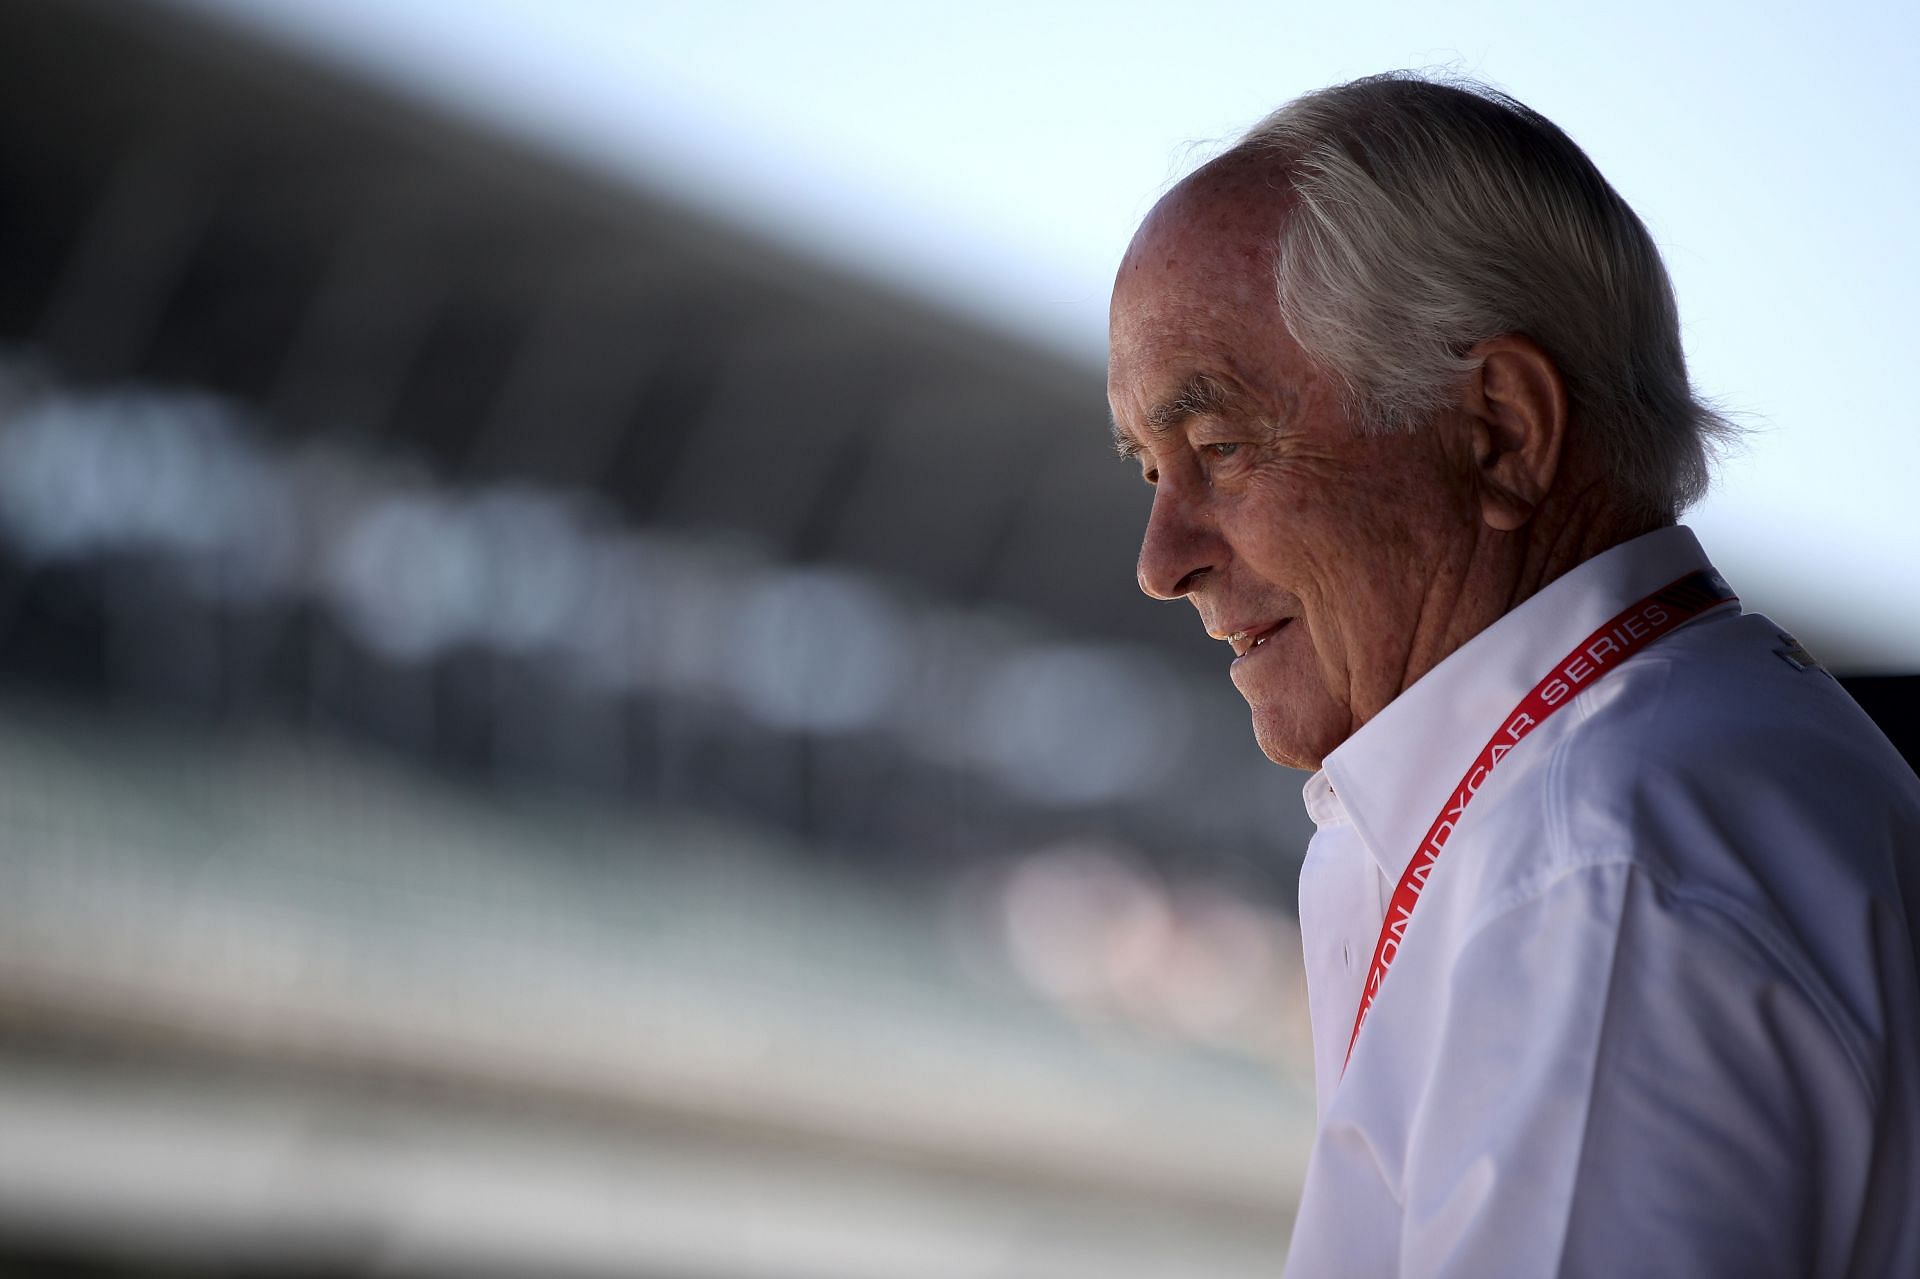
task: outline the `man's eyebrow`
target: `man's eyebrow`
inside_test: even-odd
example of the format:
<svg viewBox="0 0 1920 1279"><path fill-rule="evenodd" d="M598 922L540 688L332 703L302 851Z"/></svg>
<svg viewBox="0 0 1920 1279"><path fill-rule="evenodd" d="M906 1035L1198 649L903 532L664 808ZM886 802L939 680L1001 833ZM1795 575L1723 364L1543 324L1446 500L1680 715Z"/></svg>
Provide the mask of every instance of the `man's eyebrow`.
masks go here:
<svg viewBox="0 0 1920 1279"><path fill-rule="evenodd" d="M1241 398L1229 385L1213 375L1203 372L1190 375L1172 396L1153 406L1144 417L1147 429L1156 436L1164 434L1197 417L1222 415L1232 410ZM1141 451L1142 445L1123 429L1116 418L1111 425L1116 450L1122 458L1132 458Z"/></svg>
<svg viewBox="0 0 1920 1279"><path fill-rule="evenodd" d="M1174 429L1195 417L1222 415L1234 407L1240 398L1226 383L1208 373L1195 373L1187 378L1173 396L1149 409L1146 420L1149 430L1158 435Z"/></svg>

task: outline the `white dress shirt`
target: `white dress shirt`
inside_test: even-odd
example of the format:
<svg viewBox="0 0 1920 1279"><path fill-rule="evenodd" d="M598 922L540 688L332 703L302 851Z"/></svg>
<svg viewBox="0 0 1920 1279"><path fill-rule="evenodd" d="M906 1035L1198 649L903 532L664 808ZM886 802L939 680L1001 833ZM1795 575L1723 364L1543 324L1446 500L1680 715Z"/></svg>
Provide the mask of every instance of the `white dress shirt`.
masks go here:
<svg viewBox="0 0 1920 1279"><path fill-rule="evenodd" d="M1691 532L1675 526L1616 547L1559 578L1444 661L1327 757L1304 791L1316 827L1299 892L1320 1117L1286 1268L1289 1279L1389 1276L1920 1276L1920 781L1843 690L1770 620L1726 604L1666 635L1580 691L1506 757L1470 803L1434 869L1344 1072L1342 1066L1363 981L1394 884L1474 755L1548 668L1627 605L1708 562Z"/></svg>

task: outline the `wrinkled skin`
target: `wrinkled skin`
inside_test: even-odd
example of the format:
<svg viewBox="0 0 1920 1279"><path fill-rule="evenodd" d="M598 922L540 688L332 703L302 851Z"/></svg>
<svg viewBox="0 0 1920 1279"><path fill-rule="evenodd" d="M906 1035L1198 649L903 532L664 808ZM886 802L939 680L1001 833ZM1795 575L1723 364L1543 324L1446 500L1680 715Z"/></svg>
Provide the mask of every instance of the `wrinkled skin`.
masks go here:
<svg viewBox="0 0 1920 1279"><path fill-rule="evenodd" d="M1496 339L1475 350L1486 362L1461 388L1460 404L1411 434L1362 434L1343 410L1339 385L1289 337L1275 301L1269 255L1288 197L1261 160L1229 154L1182 183L1148 216L1121 266L1112 302L1109 392L1118 440L1156 490L1137 568L1141 589L1158 599L1188 599L1216 639L1240 631L1231 678L1250 705L1256 740L1274 762L1308 770L1446 655L1552 577L1626 534L1607 525L1605 495L1560 467L1566 420L1565 394L1550 360L1522 336Z"/></svg>

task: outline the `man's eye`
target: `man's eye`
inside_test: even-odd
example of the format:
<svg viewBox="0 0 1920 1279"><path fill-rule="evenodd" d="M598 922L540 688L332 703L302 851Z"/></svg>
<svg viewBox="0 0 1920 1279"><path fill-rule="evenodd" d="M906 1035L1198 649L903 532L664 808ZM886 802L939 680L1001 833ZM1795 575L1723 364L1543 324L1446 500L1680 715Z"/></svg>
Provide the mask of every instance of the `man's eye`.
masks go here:
<svg viewBox="0 0 1920 1279"><path fill-rule="evenodd" d="M1216 459L1223 459L1233 456L1241 446L1237 443L1211 443L1203 446L1204 450Z"/></svg>

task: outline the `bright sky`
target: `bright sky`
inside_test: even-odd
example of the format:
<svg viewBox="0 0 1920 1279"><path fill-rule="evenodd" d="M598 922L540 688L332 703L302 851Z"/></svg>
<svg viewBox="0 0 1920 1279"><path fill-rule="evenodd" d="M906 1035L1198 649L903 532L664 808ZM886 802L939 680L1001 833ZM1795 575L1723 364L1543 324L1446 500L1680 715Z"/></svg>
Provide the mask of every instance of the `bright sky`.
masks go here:
<svg viewBox="0 0 1920 1279"><path fill-rule="evenodd" d="M1494 82L1567 128L1652 228L1676 282L1696 384L1756 428L1691 522L1744 597L1856 668L1920 672L1920 418L1913 401L1920 264L1913 211L1920 206L1920 82L1910 68L1920 41L1920 7L1904 3L1823 5L1618 0L1605 6L1370 0L1307 7L1273 2L912 4L893 1L608 0L188 0L204 8L251 16L445 102L639 180L678 189L741 222L868 273L889 278L1094 362L1103 358L1107 285L1134 225L1168 183L1274 107L1309 88L1388 68L1442 66Z"/></svg>

